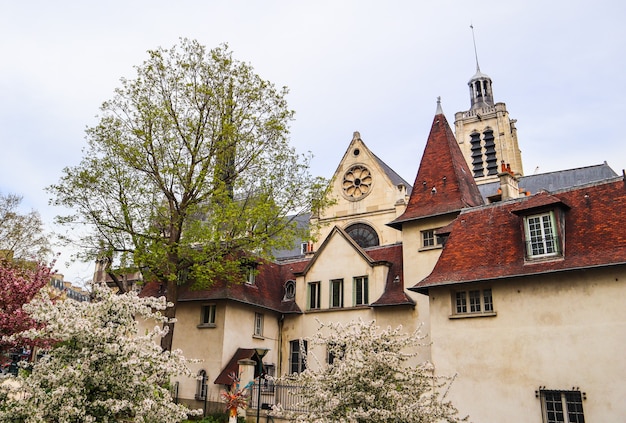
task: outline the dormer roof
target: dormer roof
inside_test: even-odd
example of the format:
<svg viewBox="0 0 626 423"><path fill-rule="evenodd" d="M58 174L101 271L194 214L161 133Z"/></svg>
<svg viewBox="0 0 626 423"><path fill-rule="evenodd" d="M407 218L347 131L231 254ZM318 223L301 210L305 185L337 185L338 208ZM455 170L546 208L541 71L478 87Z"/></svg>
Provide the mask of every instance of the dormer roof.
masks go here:
<svg viewBox="0 0 626 423"><path fill-rule="evenodd" d="M620 265L626 265L626 181L621 177L613 180L550 194L542 193L512 201L480 207L462 212L452 224L450 236L431 274L410 289L424 294L432 287L483 281L492 281L536 275ZM563 209L564 245L563 254L557 259L532 262L525 260L523 225L524 214L532 212L538 208L544 209L552 207Z"/></svg>
<svg viewBox="0 0 626 423"><path fill-rule="evenodd" d="M404 213L388 225L397 229L401 228L402 223L428 217L458 212L463 208L483 205L483 199L443 112L438 101L437 115L435 115L407 207Z"/></svg>

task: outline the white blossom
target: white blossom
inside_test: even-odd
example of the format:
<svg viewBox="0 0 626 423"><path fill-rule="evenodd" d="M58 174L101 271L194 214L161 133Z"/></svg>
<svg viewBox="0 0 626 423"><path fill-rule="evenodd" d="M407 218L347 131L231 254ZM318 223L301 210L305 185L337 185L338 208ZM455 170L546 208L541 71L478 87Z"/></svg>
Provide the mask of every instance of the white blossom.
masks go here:
<svg viewBox="0 0 626 423"><path fill-rule="evenodd" d="M41 338L54 340L53 346L28 370L24 370L10 383L0 386L0 422L147 422L175 423L185 419L191 411L172 401L168 385L170 378L177 375L193 376L181 351L163 351L155 340L164 333L160 326L140 336L136 318L153 319L162 323L168 321L160 312L167 307L164 299L140 298L134 293L115 295L107 287L93 286L94 302L79 302L70 300L54 302L44 293L24 307L35 320L44 324L41 329L30 329L20 335L32 339Z"/></svg>
<svg viewBox="0 0 626 423"><path fill-rule="evenodd" d="M299 406L305 408L308 412L288 413L281 407L274 407L272 414L290 418L301 423L329 423L333 422L356 423L364 422L373 423L384 422L403 423L460 422L468 419L458 417L458 410L445 398L452 378L436 376L431 363L415 364L419 349L425 345L419 331L409 334L402 333L402 327L381 330L374 321L368 322L359 320L344 324L334 323L326 324L319 322L320 326L316 336L309 340L310 349L306 356L307 368L303 373L288 376L289 384L298 383L305 388L299 392L303 399ZM334 356L332 364L320 361L313 352L316 348Z"/></svg>

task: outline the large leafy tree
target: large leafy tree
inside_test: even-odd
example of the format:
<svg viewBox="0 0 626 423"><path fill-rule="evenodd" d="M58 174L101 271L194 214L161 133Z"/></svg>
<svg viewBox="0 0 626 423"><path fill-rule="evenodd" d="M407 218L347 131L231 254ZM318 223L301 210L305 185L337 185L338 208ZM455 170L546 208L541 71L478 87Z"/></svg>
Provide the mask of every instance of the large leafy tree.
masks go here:
<svg viewBox="0 0 626 423"><path fill-rule="evenodd" d="M93 286L93 302L80 302L69 299L62 301L53 301L45 291L24 307L31 318L41 324L18 335L23 338L54 340L53 344L42 357L33 364L29 371L23 371L9 382L0 385L0 422L155 422L174 423L185 419L190 412L187 408L173 401L168 386L170 378L176 375L192 376L180 351L164 351L153 340L162 335L164 330L158 326L144 334L139 332L137 318L166 320L162 313L166 306L165 298L140 298L133 292L118 296L105 286Z"/></svg>
<svg viewBox="0 0 626 423"><path fill-rule="evenodd" d="M237 281L248 257L268 258L273 250L289 246L300 230L288 216L323 207L326 183L309 175L309 157L298 155L288 142L288 125L294 115L285 102L286 88L278 89L254 73L251 65L235 60L226 45L210 50L195 41L184 39L169 50L161 48L149 52L149 58L137 68L135 79L123 79L113 98L102 105L98 125L87 129L88 147L80 164L66 169L59 183L50 187L56 204L75 210L74 214L58 217L61 224L86 224L88 231L82 231L82 259L103 258L121 273L140 269L146 278L156 278L167 286L167 300L176 304L178 285L191 280L196 287L208 287L217 277ZM172 326L161 346L171 349ZM168 311L170 317L175 315L175 306Z"/></svg>
<svg viewBox="0 0 626 423"><path fill-rule="evenodd" d="M279 408L273 413L291 418L297 422L320 423L342 422L347 423L408 423L461 422L467 419L458 417L458 411L446 397L452 378L436 376L431 363L415 363L420 348L425 345L419 332L404 333L401 327L382 329L373 322L358 320L346 324L332 323L321 323L317 334L308 343L307 369L301 373L284 377L289 385L302 385L304 389L297 392L301 401L298 406L308 411L289 414ZM333 360L319 359L316 351Z"/></svg>
<svg viewBox="0 0 626 423"><path fill-rule="evenodd" d="M39 213L34 210L26 213L20 212L20 205L23 198L16 194L8 194L4 195L0 193L0 250L6 252L5 256L10 255L13 259L28 260L36 260L45 259L50 253L50 245L48 237L45 232L43 222Z"/></svg>

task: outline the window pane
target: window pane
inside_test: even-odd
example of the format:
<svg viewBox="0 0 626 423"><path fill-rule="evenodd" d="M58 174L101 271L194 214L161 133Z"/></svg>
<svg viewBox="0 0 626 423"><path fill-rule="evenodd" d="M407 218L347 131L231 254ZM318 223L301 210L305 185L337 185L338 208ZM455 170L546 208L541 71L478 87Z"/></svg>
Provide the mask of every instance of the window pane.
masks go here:
<svg viewBox="0 0 626 423"><path fill-rule="evenodd" d="M343 307L343 280L337 279L339 280L331 280L331 307Z"/></svg>
<svg viewBox="0 0 626 423"><path fill-rule="evenodd" d="M309 309L318 309L320 306L319 290L320 286L318 282L314 282L309 284Z"/></svg>
<svg viewBox="0 0 626 423"><path fill-rule="evenodd" d="M481 310L480 297L480 291L478 290L469 291L470 308L470 312L480 312Z"/></svg>
<svg viewBox="0 0 626 423"><path fill-rule="evenodd" d="M456 295L456 312L459 313L467 313L466 293L464 292L457 292Z"/></svg>
<svg viewBox="0 0 626 423"><path fill-rule="evenodd" d="M357 277L354 279L355 285L355 305L363 305L368 304L368 277Z"/></svg>
<svg viewBox="0 0 626 423"><path fill-rule="evenodd" d="M534 216L527 218L527 233L528 253L530 256L553 255L558 253L558 246L557 239L553 223L552 212L540 215Z"/></svg>
<svg viewBox="0 0 626 423"><path fill-rule="evenodd" d="M254 334L258 336L262 336L263 334L263 314L257 313L255 313L255 325Z"/></svg>
<svg viewBox="0 0 626 423"><path fill-rule="evenodd" d="M423 247L429 247L434 246L434 230L428 230L422 232Z"/></svg>
<svg viewBox="0 0 626 423"><path fill-rule="evenodd" d="M485 289L483 292L484 307L484 311L487 312L492 312L493 310L493 306L492 293L491 289Z"/></svg>
<svg viewBox="0 0 626 423"><path fill-rule="evenodd" d="M546 423L563 423L566 421L564 419L563 406L560 392L545 392L544 397L546 413Z"/></svg>
<svg viewBox="0 0 626 423"><path fill-rule="evenodd" d="M202 305L201 322L203 324L214 324L215 322L216 305L204 305L203 307Z"/></svg>
<svg viewBox="0 0 626 423"><path fill-rule="evenodd" d="M290 373L299 373L306 369L306 364L303 355L305 355L307 351L307 341L294 340L290 342Z"/></svg>
<svg viewBox="0 0 626 423"><path fill-rule="evenodd" d="M570 423L584 423L584 419L582 403L582 397L580 392L576 391L569 392L564 392L566 402L568 418Z"/></svg>

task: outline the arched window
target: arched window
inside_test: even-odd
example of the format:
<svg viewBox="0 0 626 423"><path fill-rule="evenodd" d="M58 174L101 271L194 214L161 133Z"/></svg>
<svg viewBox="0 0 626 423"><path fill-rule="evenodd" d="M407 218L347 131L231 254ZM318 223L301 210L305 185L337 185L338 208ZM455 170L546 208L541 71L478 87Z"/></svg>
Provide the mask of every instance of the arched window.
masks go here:
<svg viewBox="0 0 626 423"><path fill-rule="evenodd" d="M294 280L289 280L285 283L284 287L285 291L284 298L284 300L292 300L295 298L295 294L296 284Z"/></svg>
<svg viewBox="0 0 626 423"><path fill-rule="evenodd" d="M377 234L375 230L370 226L366 224L362 223L356 223L347 227L346 231L350 236L360 247L364 248L371 247L379 245L379 239Z"/></svg>
<svg viewBox="0 0 626 423"><path fill-rule="evenodd" d="M207 374L205 370L200 370L197 375L197 388L195 398L198 400L204 400L206 399L207 391L207 378L208 378Z"/></svg>

